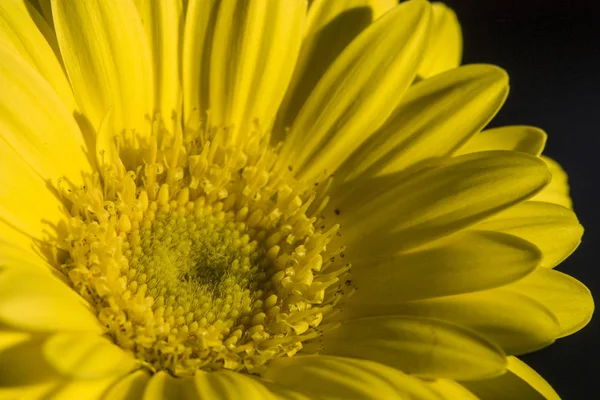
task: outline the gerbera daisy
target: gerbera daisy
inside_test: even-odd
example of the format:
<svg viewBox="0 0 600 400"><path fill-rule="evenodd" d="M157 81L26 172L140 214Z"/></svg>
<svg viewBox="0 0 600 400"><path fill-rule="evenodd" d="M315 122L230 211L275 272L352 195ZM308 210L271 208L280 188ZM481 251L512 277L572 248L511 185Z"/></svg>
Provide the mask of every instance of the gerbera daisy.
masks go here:
<svg viewBox="0 0 600 400"><path fill-rule="evenodd" d="M379 0L221 0L147 0L50 1L2 0L0 6L0 158L3 182L0 192L0 398L147 399L455 399L558 398L543 379L514 356L542 348L586 325L594 306L586 286L553 268L577 247L583 231L571 207L565 175L557 164L541 155L547 135L535 127L511 126L481 131L502 105L509 91L507 74L491 64L460 66L461 32L453 12L437 2Z"/></svg>

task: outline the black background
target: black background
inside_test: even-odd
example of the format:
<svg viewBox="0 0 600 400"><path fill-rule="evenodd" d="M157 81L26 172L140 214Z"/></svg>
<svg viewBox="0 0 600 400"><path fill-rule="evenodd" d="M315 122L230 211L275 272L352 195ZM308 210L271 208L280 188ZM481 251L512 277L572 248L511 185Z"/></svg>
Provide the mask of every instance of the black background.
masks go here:
<svg viewBox="0 0 600 400"><path fill-rule="evenodd" d="M598 303L600 296L600 204L598 197L600 154L596 145L600 142L600 27L600 2L573 0L447 0L446 4L453 8L457 14L463 30L464 44L463 63L489 63L501 66L508 71L511 79L511 89L507 102L491 125L527 124L537 126L545 130L549 135L545 153L560 162L569 175L574 208L586 230L581 244L577 251L557 268L580 280L589 287ZM596 315L587 327L573 335L559 340L549 348L521 357L548 380L564 400L600 400L600 316Z"/></svg>

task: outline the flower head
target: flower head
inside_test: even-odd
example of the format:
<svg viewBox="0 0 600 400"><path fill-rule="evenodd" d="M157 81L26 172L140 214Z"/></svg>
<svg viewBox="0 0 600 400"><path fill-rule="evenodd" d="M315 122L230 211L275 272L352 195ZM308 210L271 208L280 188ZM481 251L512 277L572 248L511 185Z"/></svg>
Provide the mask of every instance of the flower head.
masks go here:
<svg viewBox="0 0 600 400"><path fill-rule="evenodd" d="M5 182L0 192L0 394L15 397L90 398L311 398L436 399L558 396L542 378L513 356L539 349L585 326L594 308L587 287L553 268L577 247L583 231L571 208L566 176L557 164L541 155L547 135L537 128L516 125L482 131L508 95L508 77L502 69L489 65L460 66L461 32L453 12L442 4L416 0L397 5L391 0L336 1L300 0L39 1L39 8L18 0L0 2L0 162Z"/></svg>

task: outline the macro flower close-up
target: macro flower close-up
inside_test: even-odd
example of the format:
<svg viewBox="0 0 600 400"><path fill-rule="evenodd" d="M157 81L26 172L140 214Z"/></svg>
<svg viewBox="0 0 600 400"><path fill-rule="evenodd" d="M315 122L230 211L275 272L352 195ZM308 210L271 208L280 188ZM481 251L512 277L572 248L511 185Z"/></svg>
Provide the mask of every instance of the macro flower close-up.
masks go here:
<svg viewBox="0 0 600 400"><path fill-rule="evenodd" d="M382 399L450 400L559 399L558 393L520 358L586 326L595 306L587 286L555 268L578 247L584 231L572 207L566 174L557 162L543 155L547 134L528 124L486 128L508 97L509 77L502 68L487 64L462 64L462 35L457 16L447 5L420 0L191 0L1 0L0 5L0 385L0 399Z"/></svg>

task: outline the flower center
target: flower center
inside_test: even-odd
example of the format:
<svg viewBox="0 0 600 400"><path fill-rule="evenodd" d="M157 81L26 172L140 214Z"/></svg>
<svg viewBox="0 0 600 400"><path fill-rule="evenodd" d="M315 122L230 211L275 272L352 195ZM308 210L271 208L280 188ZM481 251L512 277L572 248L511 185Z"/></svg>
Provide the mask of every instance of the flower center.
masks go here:
<svg viewBox="0 0 600 400"><path fill-rule="evenodd" d="M70 256L62 267L74 287L94 307L107 335L117 344L132 353L152 371L166 370L175 375L193 375L198 368L209 371L224 369L259 373L269 360L295 354L305 341L316 338L335 324L322 323L340 300L339 282L347 279L350 266L333 257L344 249L327 249L327 245L340 229L338 225L324 222L319 215L328 200L317 186L296 181L268 144L268 138L257 139L256 132L234 143L224 141L227 135L218 132L208 135L202 130L172 133L155 123L151 137L120 137L115 145L114 157L103 164L101 174L88 178L85 187L68 190L65 194L72 204L66 245Z"/></svg>

